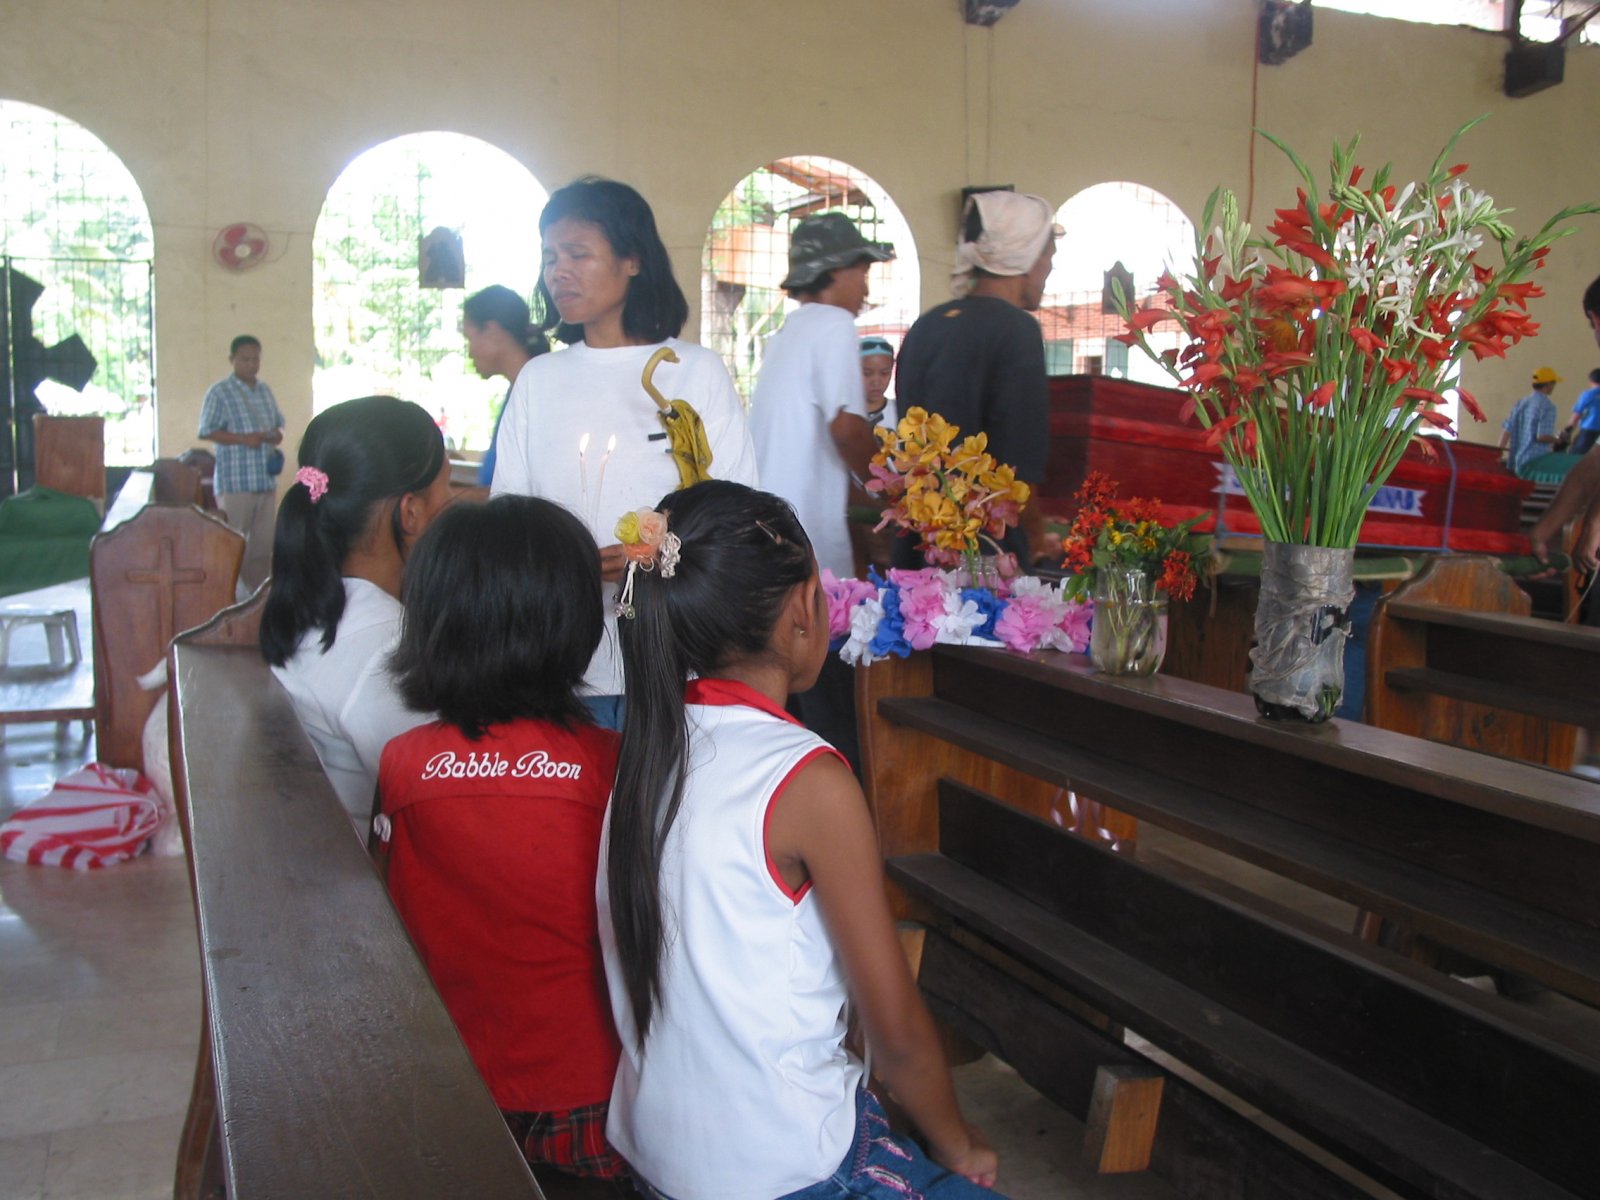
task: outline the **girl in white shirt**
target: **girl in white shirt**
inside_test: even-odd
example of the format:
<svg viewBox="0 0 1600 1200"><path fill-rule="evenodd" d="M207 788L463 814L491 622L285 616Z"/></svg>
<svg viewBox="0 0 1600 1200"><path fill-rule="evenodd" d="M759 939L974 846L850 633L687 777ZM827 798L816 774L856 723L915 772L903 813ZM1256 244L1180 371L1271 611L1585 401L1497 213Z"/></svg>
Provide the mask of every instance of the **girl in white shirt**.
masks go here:
<svg viewBox="0 0 1600 1200"><path fill-rule="evenodd" d="M418 405L387 396L371 396L334 405L309 422L298 451L299 468L278 509L269 593L263 609L260 633L261 652L286 690L330 780L358 829L364 830L371 817L381 750L390 738L432 717L404 707L385 663L398 638L402 608L398 599L406 554L450 497L449 466L441 433L433 419Z"/></svg>
<svg viewBox="0 0 1600 1200"><path fill-rule="evenodd" d="M630 1164L647 1195L683 1200L751 1200L755 1197L972 1197L994 1182L996 1155L961 1116L938 1040L900 947L887 903L874 827L859 785L835 750L784 712L785 697L812 686L828 650L827 612L813 552L791 507L771 494L712 480L672 494L625 525L633 557L620 632L629 703L597 882L602 950L622 1052L611 1102L607 1138ZM856 1004L876 1071L925 1136L933 1157L894 1135L845 1042L847 1001Z"/></svg>
<svg viewBox="0 0 1600 1200"><path fill-rule="evenodd" d="M689 312L649 206L637 190L615 181L587 177L555 191L542 212L543 268L535 299L540 326L569 348L528 361L511 389L500 427L492 492L540 496L563 505L584 521L600 546L607 632L585 678L586 699L601 725L619 727L623 681L612 611L625 560L609 526L616 512L647 506L680 482L655 403L641 385L641 373L658 349L669 348L679 361L659 363L653 383L668 399L687 399L703 419L713 456L710 471L716 478L756 483L755 458L739 397L719 356L677 338Z"/></svg>

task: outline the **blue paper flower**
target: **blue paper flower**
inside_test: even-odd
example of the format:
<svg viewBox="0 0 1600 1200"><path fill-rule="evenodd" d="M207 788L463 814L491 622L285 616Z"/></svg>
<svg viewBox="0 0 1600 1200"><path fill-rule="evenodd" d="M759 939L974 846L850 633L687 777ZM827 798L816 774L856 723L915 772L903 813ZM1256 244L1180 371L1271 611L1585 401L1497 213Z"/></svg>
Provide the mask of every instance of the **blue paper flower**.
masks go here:
<svg viewBox="0 0 1600 1200"><path fill-rule="evenodd" d="M883 616L869 648L874 656L883 657L892 653L902 658L909 657L911 646L904 636L904 617L900 611L900 589L898 585L881 580L874 571L870 577L880 585L880 598L883 608Z"/></svg>
<svg viewBox="0 0 1600 1200"><path fill-rule="evenodd" d="M996 624L1006 607L1006 601L987 588L962 588L959 595L963 602L972 601L985 618L984 622L972 630L973 636L994 639Z"/></svg>

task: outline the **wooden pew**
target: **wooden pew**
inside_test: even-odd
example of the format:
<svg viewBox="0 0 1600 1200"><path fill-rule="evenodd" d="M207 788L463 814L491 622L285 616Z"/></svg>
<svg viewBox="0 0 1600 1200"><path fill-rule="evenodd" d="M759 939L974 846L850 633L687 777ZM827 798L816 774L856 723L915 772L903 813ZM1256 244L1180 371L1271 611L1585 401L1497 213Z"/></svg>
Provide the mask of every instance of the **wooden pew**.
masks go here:
<svg viewBox="0 0 1600 1200"><path fill-rule="evenodd" d="M92 602L97 749L99 760L113 766L143 769L143 728L158 698L141 688L137 678L159 665L176 633L203 623L233 602L237 577L244 552L244 538L218 518L190 505L148 504L129 519L96 536L90 549L90 586Z"/></svg>
<svg viewBox="0 0 1600 1200"><path fill-rule="evenodd" d="M1600 668L1600 630L1530 617L1531 599L1489 559L1477 556L1435 557L1423 571L1378 602L1368 635L1366 721L1378 727L1567 770L1572 767L1578 727L1600 729L1600 700L1593 683Z"/></svg>
<svg viewBox="0 0 1600 1200"><path fill-rule="evenodd" d="M1368 1196L1345 1178L1350 1171L1406 1196L1531 1200L1600 1195L1600 1145L1586 1127L1600 1100L1600 1020L1580 1005L1532 1007L1490 994L1183 864L1075 835L971 781L996 768L1082 794L1252 865L1418 928L1432 938L1593 1004L1600 1001L1600 792L1580 779L1354 724L1290 725L1259 720L1248 697L1165 677L1139 681L1096 676L1082 657L935 647L925 693L883 697L865 717L869 790L901 913L926 924L918 980L936 1014L1007 1061L1045 1094L1093 1122L1096 1100L1119 1090L1108 1069L1139 1082L1168 1055L1185 1069L1166 1081L1143 1155L1188 1198ZM1253 1107L1342 1164L1336 1174L1236 1111ZM1190 1072L1234 1097L1227 1107L1185 1081ZM1126 1027L1161 1052L1147 1060L1123 1042Z"/></svg>
<svg viewBox="0 0 1600 1200"><path fill-rule="evenodd" d="M225 611L199 630L176 638L170 655L173 761L189 855L202 960L206 1030L174 1188L178 1200L223 1194L233 1200L270 1197L539 1198L541 1192L464 1047L293 711L254 645L257 610L244 607Z"/></svg>

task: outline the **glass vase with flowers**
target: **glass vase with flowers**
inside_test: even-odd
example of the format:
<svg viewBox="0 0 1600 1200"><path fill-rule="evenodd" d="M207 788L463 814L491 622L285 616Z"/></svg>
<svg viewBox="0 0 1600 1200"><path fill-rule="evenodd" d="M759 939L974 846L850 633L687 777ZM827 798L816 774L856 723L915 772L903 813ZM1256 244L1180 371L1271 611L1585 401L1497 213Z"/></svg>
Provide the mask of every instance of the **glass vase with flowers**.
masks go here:
<svg viewBox="0 0 1600 1200"><path fill-rule="evenodd" d="M1062 595L1072 599L1094 598L1089 654L1097 669L1108 674L1150 675L1159 669L1166 650L1168 597L1191 598L1196 581L1191 530L1209 514L1203 512L1177 524L1163 525L1158 499L1117 499L1117 485L1101 472L1091 472L1073 497L1076 508L1070 530L1063 540L1064 568L1069 573L1062 585Z"/></svg>
<svg viewBox="0 0 1600 1200"><path fill-rule="evenodd" d="M932 566L964 569L970 587L991 588L1017 573L1015 558L1000 551L999 542L1018 520L1031 495L1029 485L1016 479L1012 466L997 463L987 451L987 434L979 433L957 441L960 428L919 407L912 407L894 429L876 429L881 448L871 462L867 489L884 497L886 504L878 530L892 524L917 535L926 561Z"/></svg>

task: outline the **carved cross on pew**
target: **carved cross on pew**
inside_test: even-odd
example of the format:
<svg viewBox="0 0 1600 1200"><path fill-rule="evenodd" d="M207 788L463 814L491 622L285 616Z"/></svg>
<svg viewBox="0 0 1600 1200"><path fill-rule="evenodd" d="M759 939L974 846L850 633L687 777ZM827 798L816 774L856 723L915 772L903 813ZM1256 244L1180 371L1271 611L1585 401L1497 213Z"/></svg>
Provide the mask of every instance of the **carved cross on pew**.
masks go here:
<svg viewBox="0 0 1600 1200"><path fill-rule="evenodd" d="M157 563L154 569L130 569L125 572L125 577L129 583L156 585L156 598L160 636L162 643L169 642L177 632L174 612L175 590L176 585L204 583L209 575L205 569L179 568L176 562L175 540L171 537L163 536L157 542Z"/></svg>

